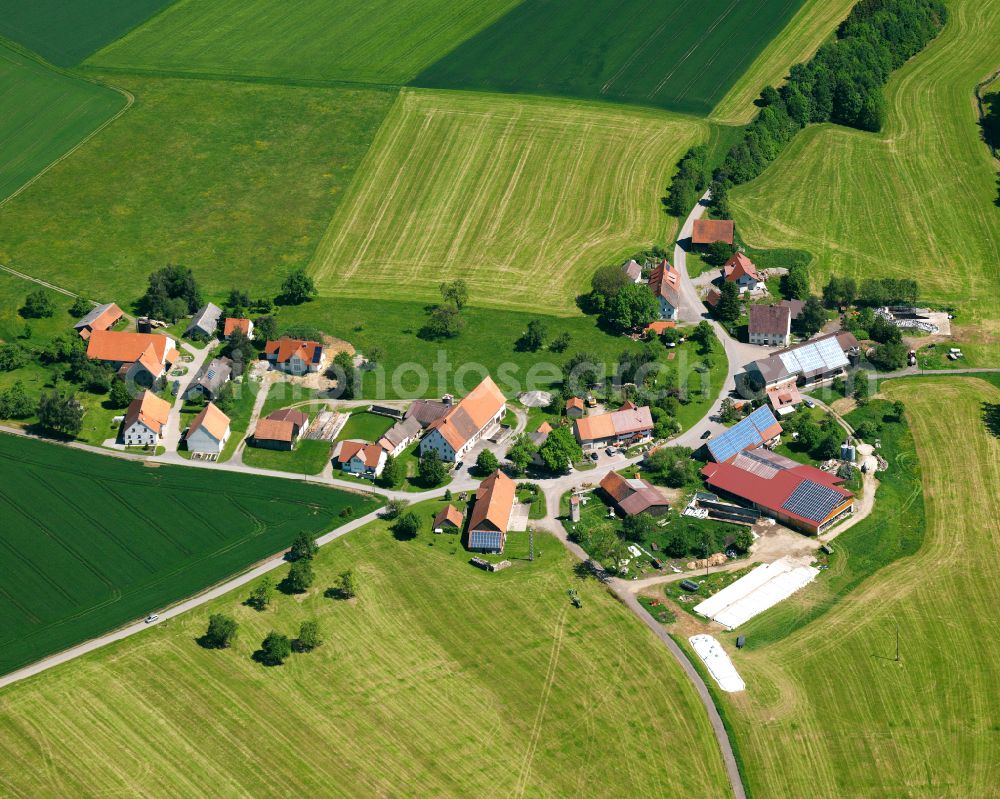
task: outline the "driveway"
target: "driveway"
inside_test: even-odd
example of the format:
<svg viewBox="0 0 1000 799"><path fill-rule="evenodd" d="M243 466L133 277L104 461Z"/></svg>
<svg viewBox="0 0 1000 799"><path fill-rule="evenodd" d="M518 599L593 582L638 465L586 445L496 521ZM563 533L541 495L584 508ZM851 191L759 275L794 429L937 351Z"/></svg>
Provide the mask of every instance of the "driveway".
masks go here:
<svg viewBox="0 0 1000 799"><path fill-rule="evenodd" d="M194 359L186 364L187 368L186 374L177 378L178 391L169 415L165 431L161 442L167 453L176 453L181 439L180 413L184 402L183 396L185 391L219 342L213 338L203 349L199 350L184 342L180 342L180 347Z"/></svg>

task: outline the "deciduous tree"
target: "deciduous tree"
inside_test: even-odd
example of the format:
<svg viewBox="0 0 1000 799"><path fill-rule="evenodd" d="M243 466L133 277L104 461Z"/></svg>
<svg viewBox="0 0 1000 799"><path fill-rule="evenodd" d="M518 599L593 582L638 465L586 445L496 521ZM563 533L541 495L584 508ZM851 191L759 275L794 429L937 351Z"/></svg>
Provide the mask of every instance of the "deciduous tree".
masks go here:
<svg viewBox="0 0 1000 799"><path fill-rule="evenodd" d="M262 642L259 656L259 660L266 665L274 666L281 665L292 654L291 643L287 636L271 631Z"/></svg>
<svg viewBox="0 0 1000 799"><path fill-rule="evenodd" d="M236 636L238 625L234 619L224 614L216 614L210 615L207 631L203 638L204 645L211 648L228 648Z"/></svg>

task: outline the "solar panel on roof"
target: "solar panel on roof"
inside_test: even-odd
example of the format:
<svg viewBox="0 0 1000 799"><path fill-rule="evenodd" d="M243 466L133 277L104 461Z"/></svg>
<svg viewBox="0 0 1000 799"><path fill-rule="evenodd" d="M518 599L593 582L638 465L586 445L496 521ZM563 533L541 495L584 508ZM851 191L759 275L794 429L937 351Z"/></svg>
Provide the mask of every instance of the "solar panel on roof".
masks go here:
<svg viewBox="0 0 1000 799"><path fill-rule="evenodd" d="M831 488L809 480L804 480L795 489L782 505L782 508L803 517L820 523L835 508L845 500L844 496Z"/></svg>
<svg viewBox="0 0 1000 799"><path fill-rule="evenodd" d="M472 531L470 534L470 549L493 550L498 551L501 549L502 537L501 533L493 531Z"/></svg>
<svg viewBox="0 0 1000 799"><path fill-rule="evenodd" d="M708 449L717 462L725 462L746 448L758 445L764 441L760 432L777 423L769 406L763 406L707 444Z"/></svg>
<svg viewBox="0 0 1000 799"><path fill-rule="evenodd" d="M829 338L817 343L816 348L818 353L820 354L827 369L832 369L848 365L849 361L840 346L836 338Z"/></svg>

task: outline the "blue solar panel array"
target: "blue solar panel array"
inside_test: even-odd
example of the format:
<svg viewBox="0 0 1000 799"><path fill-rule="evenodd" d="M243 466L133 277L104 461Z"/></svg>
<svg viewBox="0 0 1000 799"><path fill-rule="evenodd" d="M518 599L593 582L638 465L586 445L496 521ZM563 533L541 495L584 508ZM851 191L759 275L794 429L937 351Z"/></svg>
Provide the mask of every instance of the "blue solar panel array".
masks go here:
<svg viewBox="0 0 1000 799"><path fill-rule="evenodd" d="M760 408L707 444L709 451L717 462L725 462L748 447L756 446L763 442L761 432L778 423L770 407L765 405Z"/></svg>
<svg viewBox="0 0 1000 799"><path fill-rule="evenodd" d="M471 531L469 548L473 550L492 551L498 552L502 550L502 535L500 532L488 531Z"/></svg>
<svg viewBox="0 0 1000 799"><path fill-rule="evenodd" d="M783 504L782 508L803 517L820 523L839 505L846 499L842 494L829 487L816 483L810 480L803 480Z"/></svg>

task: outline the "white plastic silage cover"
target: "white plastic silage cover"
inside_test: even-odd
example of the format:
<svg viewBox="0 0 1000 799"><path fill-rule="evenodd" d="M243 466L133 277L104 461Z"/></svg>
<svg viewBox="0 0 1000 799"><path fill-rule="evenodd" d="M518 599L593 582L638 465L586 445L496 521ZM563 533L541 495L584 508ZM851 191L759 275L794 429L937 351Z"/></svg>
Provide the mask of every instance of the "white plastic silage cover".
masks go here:
<svg viewBox="0 0 1000 799"><path fill-rule="evenodd" d="M745 690L746 686L729 657L718 640L711 636L702 634L690 637L689 640L696 653L705 664L709 672L724 691L729 692L736 692Z"/></svg>
<svg viewBox="0 0 1000 799"><path fill-rule="evenodd" d="M815 579L820 570L809 566L797 565L785 557L770 564L762 565L724 589L695 607L695 611L715 620L729 629L733 629L785 599Z"/></svg>

